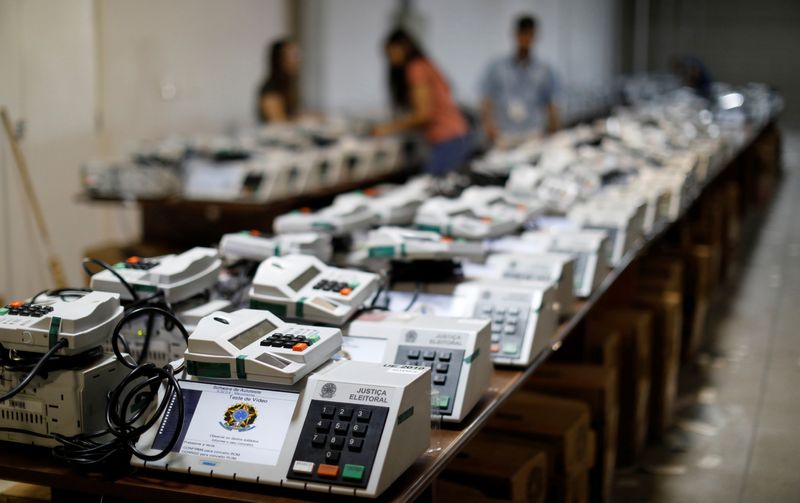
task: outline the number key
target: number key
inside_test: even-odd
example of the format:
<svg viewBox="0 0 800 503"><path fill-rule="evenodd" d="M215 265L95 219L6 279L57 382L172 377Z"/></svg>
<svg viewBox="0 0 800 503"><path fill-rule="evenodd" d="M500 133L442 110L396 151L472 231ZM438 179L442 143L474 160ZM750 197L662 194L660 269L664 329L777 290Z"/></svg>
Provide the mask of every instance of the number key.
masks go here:
<svg viewBox="0 0 800 503"><path fill-rule="evenodd" d="M364 424L357 423L353 425L352 431L354 436L361 437L365 436L368 426Z"/></svg>
<svg viewBox="0 0 800 503"><path fill-rule="evenodd" d="M334 432L338 434L342 434L346 435L349 428L349 423L345 422L336 422L334 426Z"/></svg>
<svg viewBox="0 0 800 503"><path fill-rule="evenodd" d="M351 437L348 441L348 449L351 451L360 452L362 449L363 443L363 439L359 438L353 438Z"/></svg>
<svg viewBox="0 0 800 503"><path fill-rule="evenodd" d="M312 438L312 445L317 447L321 447L324 446L327 440L327 435L318 433L315 433Z"/></svg>
<svg viewBox="0 0 800 503"><path fill-rule="evenodd" d="M369 422L369 421L371 417L371 412L373 412L369 409L358 409L356 413L356 415L357 421L362 422Z"/></svg>
<svg viewBox="0 0 800 503"><path fill-rule="evenodd" d="M343 407L338 409L338 415L339 419L345 420L349 421L352 417L353 411L353 409L348 407Z"/></svg>
<svg viewBox="0 0 800 503"><path fill-rule="evenodd" d="M332 436L329 442L329 446L333 449L340 450L343 448L345 441L345 437L338 436Z"/></svg>

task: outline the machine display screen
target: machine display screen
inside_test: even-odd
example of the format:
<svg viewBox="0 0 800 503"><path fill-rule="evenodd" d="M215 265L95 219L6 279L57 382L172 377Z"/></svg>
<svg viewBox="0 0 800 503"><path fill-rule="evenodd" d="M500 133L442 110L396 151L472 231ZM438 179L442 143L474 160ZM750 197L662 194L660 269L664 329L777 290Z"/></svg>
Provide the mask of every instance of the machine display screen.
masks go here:
<svg viewBox="0 0 800 503"><path fill-rule="evenodd" d="M277 327L268 320L264 320L247 330L238 334L228 341L240 350L248 346L261 337L274 330Z"/></svg>
<svg viewBox="0 0 800 503"><path fill-rule="evenodd" d="M297 393L188 381L180 381L184 402L185 412L182 430L173 452L205 458L227 461L234 461L274 467L278 462L282 447L299 397ZM165 449L177 426L177 406L173 403L168 406L153 443L153 449Z"/></svg>
<svg viewBox="0 0 800 503"><path fill-rule="evenodd" d="M288 285L292 290L297 291L319 274L320 272L318 269L312 266L310 267L304 272L298 276L292 281Z"/></svg>

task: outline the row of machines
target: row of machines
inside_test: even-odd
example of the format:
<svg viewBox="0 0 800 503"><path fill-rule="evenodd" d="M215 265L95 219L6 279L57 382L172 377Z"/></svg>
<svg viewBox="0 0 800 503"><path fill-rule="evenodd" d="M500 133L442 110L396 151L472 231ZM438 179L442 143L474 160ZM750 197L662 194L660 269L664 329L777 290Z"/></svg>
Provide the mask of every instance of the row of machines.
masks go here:
<svg viewBox="0 0 800 503"><path fill-rule="evenodd" d="M395 136L379 138L370 137L354 125L308 123L297 125L272 125L228 136L204 136L173 138L140 145L127 157L120 160L87 162L81 169L82 190L90 197L99 198L148 199L178 197L189 200L272 202L383 176L402 169L418 160L419 148L413 138Z"/></svg>
<svg viewBox="0 0 800 503"><path fill-rule="evenodd" d="M613 268L621 265L648 237L678 217L737 145L740 131L707 119L706 110L679 101L621 110L605 120L486 155L474 164L475 179L493 182L465 187L456 198L437 195L432 179L417 176L406 183L341 194L326 208L301 208L276 218L271 232L247 230L223 236L217 245L156 257L131 257L117 264L85 259L90 288L46 291L0 308L0 440L54 447L53 454L71 463L98 464L115 457L138 467L352 496L377 497L432 446L431 427L455 428L469 419L488 391L494 366L528 367L559 342L559 323L599 290Z"/></svg>

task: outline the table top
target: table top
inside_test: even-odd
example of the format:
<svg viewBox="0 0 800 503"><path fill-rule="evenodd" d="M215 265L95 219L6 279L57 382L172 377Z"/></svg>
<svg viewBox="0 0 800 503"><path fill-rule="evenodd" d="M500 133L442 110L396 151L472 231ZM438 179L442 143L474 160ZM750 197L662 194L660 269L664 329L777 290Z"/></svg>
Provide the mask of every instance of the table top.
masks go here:
<svg viewBox="0 0 800 503"><path fill-rule="evenodd" d="M304 492L278 487L128 467L116 474L86 472L82 469L66 465L54 459L47 449L0 442L0 478L60 488L141 500L168 499L172 502L189 501L196 503L207 501L267 501L280 502L353 500L324 493ZM677 221L660 225L646 239L639 242L624 256L621 262L606 278L590 298L578 302L574 313L562 322L547 348L526 368L494 368L489 389L467 418L459 424L433 424L431 448L412 465L378 500L383 501L411 501L422 494L466 443L474 437L493 413L515 390L519 389L539 365L548 358L579 325L627 269L654 243L683 219L692 205L688 205ZM727 167L756 136L751 133L750 141L745 142L719 164ZM719 168L701 189L700 193L725 170Z"/></svg>

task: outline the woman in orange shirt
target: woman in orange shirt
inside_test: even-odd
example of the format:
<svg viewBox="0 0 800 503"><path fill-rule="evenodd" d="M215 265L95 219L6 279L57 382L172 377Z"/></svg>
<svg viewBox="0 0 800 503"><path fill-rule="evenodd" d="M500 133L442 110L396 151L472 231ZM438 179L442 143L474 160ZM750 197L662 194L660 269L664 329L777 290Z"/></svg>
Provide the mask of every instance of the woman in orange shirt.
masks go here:
<svg viewBox="0 0 800 503"><path fill-rule="evenodd" d="M430 145L429 157L425 167L426 173L440 177L461 167L466 161L470 153L470 146L467 135L468 130L466 122L453 100L449 86L440 72L408 33L401 29L396 29L386 38L385 49L389 65L389 83L392 102L396 110L402 114L397 119L375 127L373 131L374 135L384 135L413 130L421 131Z"/></svg>

